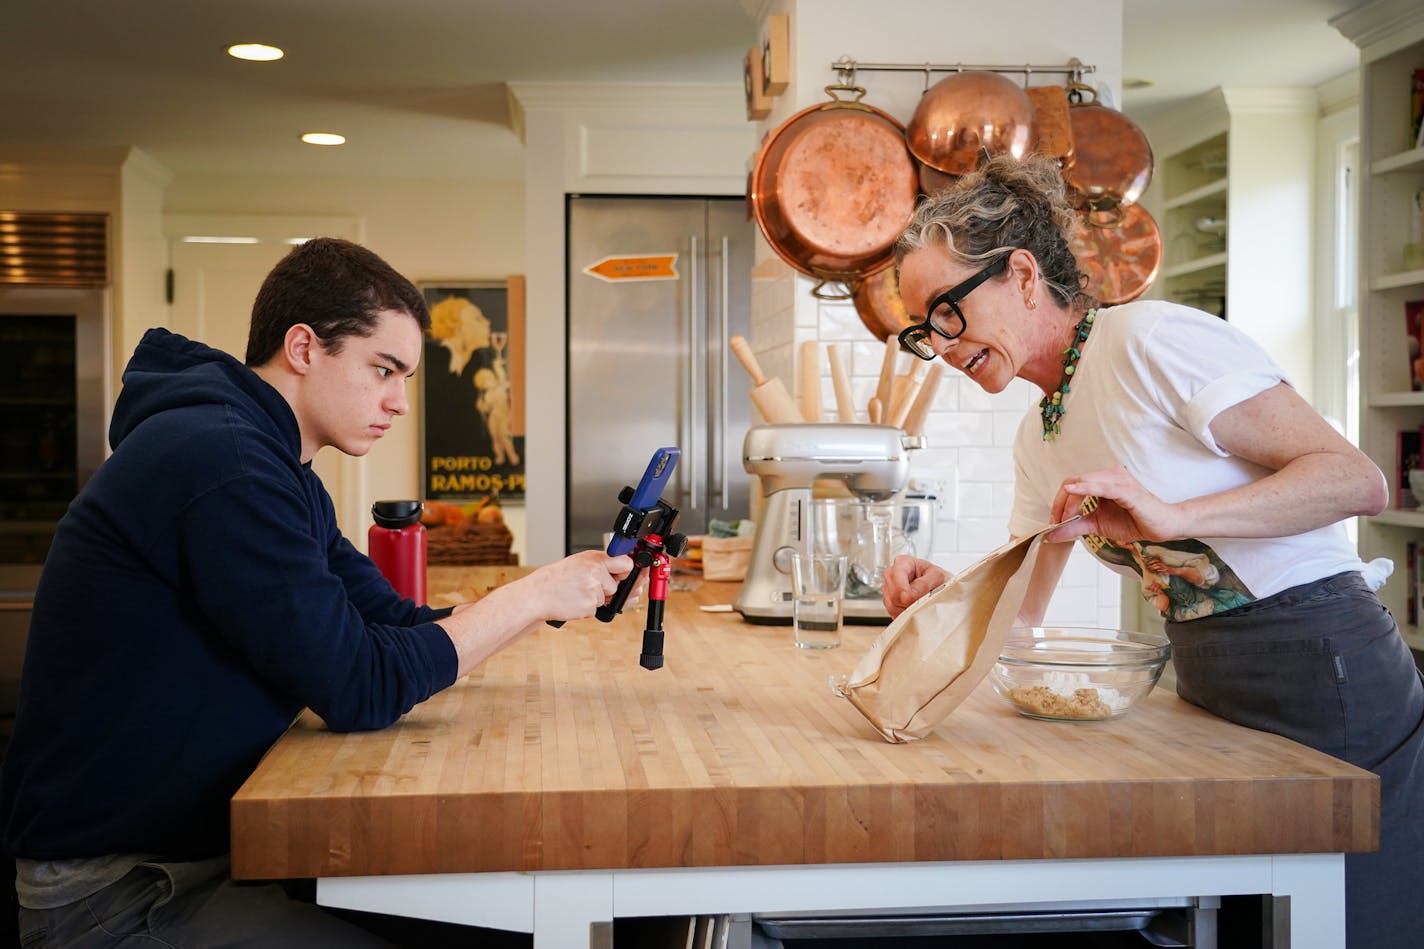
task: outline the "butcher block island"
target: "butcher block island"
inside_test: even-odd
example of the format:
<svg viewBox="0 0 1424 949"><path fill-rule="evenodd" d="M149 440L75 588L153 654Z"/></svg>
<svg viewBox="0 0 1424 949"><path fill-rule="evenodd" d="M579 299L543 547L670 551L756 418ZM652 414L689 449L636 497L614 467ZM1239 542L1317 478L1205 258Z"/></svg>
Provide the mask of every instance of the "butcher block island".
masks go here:
<svg viewBox="0 0 1424 949"><path fill-rule="evenodd" d="M507 927L534 931L537 945L556 944L544 928L575 925L509 909L459 910L485 882L540 888L596 878L593 921L632 907L632 881L650 884L668 913L679 912L679 873L643 873L667 868L725 868L728 896L711 913L776 905L731 906L740 879L749 900L772 885L745 870L862 872L848 892L872 892L870 869L938 869L939 905L1000 900L987 890L966 901L944 885L972 864L979 889L996 874L1012 870L1019 899L1077 899L1183 886L1182 895L1241 892L1290 894L1286 869L1308 878L1291 906L1292 921L1322 920L1329 934L1341 912L1342 853L1377 847L1378 780L1371 774L1278 737L1228 724L1160 689L1122 719L1079 724L1036 721L1018 716L985 683L925 740L889 745L828 682L849 672L880 629L848 626L840 649L810 652L794 648L790 629L743 623L737 614L699 609L732 602L736 584L703 583L696 591L668 594L664 669L649 671L638 666L644 611L627 612L608 625L591 620L540 629L379 733L333 734L309 711L273 747L232 801L232 870L239 879L322 877L325 890L382 911L499 924L499 913L515 912ZM432 601L471 598L515 570L431 568ZM472 888L444 909L401 904L394 876ZM840 908L841 897L789 894L783 910ZM1095 890L1080 877L1126 870L1109 891ZM910 875L896 884L910 905L924 905ZM714 877L702 877L688 891L715 892ZM1223 888L1190 882L1195 866ZM355 892L337 886L344 877L367 878Z"/></svg>

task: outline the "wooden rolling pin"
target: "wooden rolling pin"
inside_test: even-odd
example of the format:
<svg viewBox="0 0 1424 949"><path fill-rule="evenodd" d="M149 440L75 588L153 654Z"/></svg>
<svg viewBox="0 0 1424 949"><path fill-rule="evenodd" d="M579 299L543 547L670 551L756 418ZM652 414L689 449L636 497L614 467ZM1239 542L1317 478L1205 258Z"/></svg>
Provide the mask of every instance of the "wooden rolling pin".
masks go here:
<svg viewBox="0 0 1424 949"><path fill-rule="evenodd" d="M932 406L935 394L945 370L944 363L936 362L929 370L904 420L903 429L909 435L922 435L927 416Z"/></svg>
<svg viewBox="0 0 1424 949"><path fill-rule="evenodd" d="M885 348L875 398L879 400L882 415L892 402L893 394L892 388L900 350L898 339L894 336L888 336L885 341Z"/></svg>
<svg viewBox="0 0 1424 949"><path fill-rule="evenodd" d="M833 384L835 391L838 418L839 422L854 422L857 417L849 380L849 374L845 356L845 344L836 343L828 346L828 354Z"/></svg>
<svg viewBox="0 0 1424 949"><path fill-rule="evenodd" d="M922 384L919 367L912 367L909 374L905 376L906 382L902 390L898 391L896 395L896 400L889 417L888 423L897 427L903 427L910 408L917 395Z"/></svg>
<svg viewBox="0 0 1424 949"><path fill-rule="evenodd" d="M745 337L733 336L729 339L729 347L747 371L754 385L749 397L767 423L795 423L803 421L799 409L782 382L777 378L768 379L763 373Z"/></svg>
<svg viewBox="0 0 1424 949"><path fill-rule="evenodd" d="M808 340L801 343L800 366L800 399L801 413L806 422L819 423L822 419L822 389L820 377L820 366L819 343L814 340Z"/></svg>

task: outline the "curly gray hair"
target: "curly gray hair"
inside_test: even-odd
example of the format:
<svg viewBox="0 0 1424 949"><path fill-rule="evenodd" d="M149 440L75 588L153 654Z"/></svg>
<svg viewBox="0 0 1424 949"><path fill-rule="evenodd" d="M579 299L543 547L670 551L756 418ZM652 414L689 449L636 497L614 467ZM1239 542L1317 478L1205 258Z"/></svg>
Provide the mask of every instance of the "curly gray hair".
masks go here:
<svg viewBox="0 0 1424 949"><path fill-rule="evenodd" d="M897 267L910 252L933 244L943 244L953 256L966 262L984 261L1010 249L1021 248L1033 254L1055 299L1064 306L1092 307L1096 302L1086 289L1087 281L1072 251L1070 240L1080 222L1068 201L1067 187L1054 160L1035 154L1019 159L1004 155L992 158L979 168L954 180L948 187L923 199L894 247Z"/></svg>

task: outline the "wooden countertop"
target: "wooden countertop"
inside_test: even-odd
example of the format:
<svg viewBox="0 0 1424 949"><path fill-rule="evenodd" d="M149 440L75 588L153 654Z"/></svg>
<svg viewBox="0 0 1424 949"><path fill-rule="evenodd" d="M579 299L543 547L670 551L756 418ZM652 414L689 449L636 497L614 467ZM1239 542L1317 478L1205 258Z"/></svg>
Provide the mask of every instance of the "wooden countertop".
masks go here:
<svg viewBox="0 0 1424 949"><path fill-rule="evenodd" d="M638 666L644 612L627 613L606 625L590 619L540 631L505 651L383 732L332 734L308 711L273 748L232 801L234 877L265 878L487 871L1356 851L1378 846L1378 783L1374 775L1275 736L1228 724L1160 690L1121 720L1082 724L1045 723L1019 717L986 682L929 737L909 744L888 745L827 680L850 671L880 628L848 626L841 649L811 653L794 648L789 627L746 625L736 613L701 613L698 604L730 603L737 585L706 583L697 592L672 592L667 603L665 668L650 672ZM430 591L481 590L519 568L432 569Z"/></svg>

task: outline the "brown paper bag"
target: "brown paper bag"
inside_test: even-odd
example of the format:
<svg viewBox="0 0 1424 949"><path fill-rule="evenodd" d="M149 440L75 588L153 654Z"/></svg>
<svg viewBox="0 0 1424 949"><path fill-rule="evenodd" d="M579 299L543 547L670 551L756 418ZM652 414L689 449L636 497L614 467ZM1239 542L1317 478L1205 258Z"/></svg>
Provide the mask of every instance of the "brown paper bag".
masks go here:
<svg viewBox="0 0 1424 949"><path fill-rule="evenodd" d="M1025 598L1044 534L1059 525L1052 525L999 547L934 591L917 600L886 627L837 690L852 702L886 740L898 743L923 737L955 709L989 672Z"/></svg>

